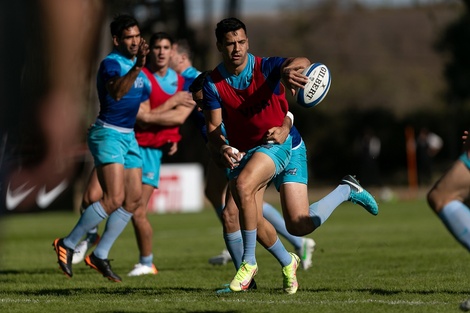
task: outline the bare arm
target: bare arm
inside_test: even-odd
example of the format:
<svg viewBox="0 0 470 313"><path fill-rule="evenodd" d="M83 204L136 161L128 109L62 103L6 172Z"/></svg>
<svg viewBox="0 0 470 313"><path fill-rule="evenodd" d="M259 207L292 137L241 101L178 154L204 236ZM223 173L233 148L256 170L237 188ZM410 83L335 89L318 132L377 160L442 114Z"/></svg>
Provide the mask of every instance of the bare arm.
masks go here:
<svg viewBox="0 0 470 313"><path fill-rule="evenodd" d="M150 105L148 102L148 109L146 102L142 103L137 116L137 122L144 128L150 125L173 126L178 126L182 125L195 107L195 102L192 98L191 94L187 92L178 92L164 103L154 109L150 109Z"/></svg>
<svg viewBox="0 0 470 313"><path fill-rule="evenodd" d="M135 81L145 63L146 56L149 51L148 44L146 44L145 40L141 39L139 46L139 50L136 57L137 59L135 65L130 69L128 73L120 77L116 77L112 78L107 82L106 87L108 92L112 98L118 101L126 94L128 93Z"/></svg>

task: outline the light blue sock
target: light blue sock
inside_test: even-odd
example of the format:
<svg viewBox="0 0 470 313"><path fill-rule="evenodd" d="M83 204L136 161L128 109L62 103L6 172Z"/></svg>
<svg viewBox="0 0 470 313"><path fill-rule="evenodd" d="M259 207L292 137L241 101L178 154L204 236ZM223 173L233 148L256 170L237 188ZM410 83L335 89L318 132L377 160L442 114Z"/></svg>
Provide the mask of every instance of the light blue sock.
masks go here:
<svg viewBox="0 0 470 313"><path fill-rule="evenodd" d="M256 257L255 255L257 239L257 229L253 229L255 230L242 230L242 235L244 247L244 251L243 260L244 261L251 265L255 265L256 263Z"/></svg>
<svg viewBox="0 0 470 313"><path fill-rule="evenodd" d="M292 257L285 248L281 241L277 238L276 242L270 247L267 250L278 260L282 267L284 267L290 264L292 260Z"/></svg>
<svg viewBox="0 0 470 313"><path fill-rule="evenodd" d="M236 270L238 270L242 262L243 254L243 240L242 235L240 230L237 231L232 233L224 233L224 238L227 249L232 258L232 260Z"/></svg>
<svg viewBox="0 0 470 313"><path fill-rule="evenodd" d="M152 267L153 263L153 254L148 255L150 256L140 256L139 259L139 263L146 266L151 267Z"/></svg>
<svg viewBox="0 0 470 313"><path fill-rule="evenodd" d="M115 241L125 228L132 216L132 213L128 212L123 208L121 207L111 213L107 221L106 226L101 239L97 246L93 252L95 256L101 259L107 259L110 250L112 246Z"/></svg>
<svg viewBox="0 0 470 313"><path fill-rule="evenodd" d="M339 186L323 198L320 200L310 205L309 214L314 224L315 229L324 223L336 208L342 203L348 200L349 195L351 190L349 185L339 185Z"/></svg>
<svg viewBox="0 0 470 313"><path fill-rule="evenodd" d="M78 243L87 232L91 229L97 226L100 222L108 217L107 213L105 211L99 202L95 202L88 207L81 215L79 220L74 228L68 236L64 238L64 245L72 249L74 249Z"/></svg>
<svg viewBox="0 0 470 313"><path fill-rule="evenodd" d="M263 214L264 218L270 222L274 227L277 233L281 235L293 245L295 249L300 249L302 244L302 238L300 237L294 236L289 233L286 228L285 221L281 214L278 210L268 203L264 202L263 205Z"/></svg>
<svg viewBox="0 0 470 313"><path fill-rule="evenodd" d="M459 241L466 249L470 251L470 209L466 205L459 201L454 200L444 206L444 207L438 215L448 229L457 241Z"/></svg>

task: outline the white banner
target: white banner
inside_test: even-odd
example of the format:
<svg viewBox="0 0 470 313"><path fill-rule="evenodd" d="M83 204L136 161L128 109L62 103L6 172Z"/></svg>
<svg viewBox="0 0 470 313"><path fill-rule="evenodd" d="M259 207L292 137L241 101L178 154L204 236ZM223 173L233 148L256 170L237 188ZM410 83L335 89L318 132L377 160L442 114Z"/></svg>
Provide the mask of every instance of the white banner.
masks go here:
<svg viewBox="0 0 470 313"><path fill-rule="evenodd" d="M183 164L163 164L161 167L159 188L154 191L148 203L148 211L157 213L200 212L204 205L204 196L203 192L204 186L204 177L202 164L196 163L185 163Z"/></svg>

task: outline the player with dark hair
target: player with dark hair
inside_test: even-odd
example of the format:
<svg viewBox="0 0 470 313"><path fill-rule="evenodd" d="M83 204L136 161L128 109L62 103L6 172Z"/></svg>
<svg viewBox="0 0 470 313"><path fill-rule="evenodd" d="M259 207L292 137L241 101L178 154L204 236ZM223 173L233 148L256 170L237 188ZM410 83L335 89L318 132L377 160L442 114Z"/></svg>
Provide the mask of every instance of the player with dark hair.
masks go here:
<svg viewBox="0 0 470 313"><path fill-rule="evenodd" d="M183 91L184 79L168 66L172 50L173 37L164 32L157 32L152 35L149 42L150 51L147 57L146 66L142 69L150 84L149 88L150 98L141 104L137 117L137 123L135 127L135 133L143 163L142 170L142 200L133 215L132 220L139 250L139 261L128 274L128 276L137 276L149 274L157 274L157 269L153 262L152 243L153 231L147 216L147 208L148 202L154 190L159 184L161 162L164 153L171 155L176 154L178 147L178 143L181 139L179 128L193 110L195 104L190 93ZM101 197L102 190L97 182L95 171L91 177L84 199L85 202L91 202ZM82 243L84 249L74 254L74 262L80 262L80 256L85 253L88 246L86 238Z"/></svg>
<svg viewBox="0 0 470 313"><path fill-rule="evenodd" d="M140 103L148 99L145 85L147 80L141 70L145 64L146 56L148 52L148 45L141 37L139 26L137 22L133 17L126 15L121 15L114 18L110 26L114 48L112 52L101 62L97 77L97 87L100 104L100 111L96 121L88 131L88 146L94 158L95 165L100 183L104 190L103 197L86 208L75 226L68 236L54 240L53 244L61 270L68 276L72 278L72 257L74 249L82 237L91 229L107 218L106 228L100 241L93 253L85 259L86 264L95 269L109 279L120 283L121 278L112 271L108 257L109 251L117 238L130 220L133 213L140 203L142 190L141 185L142 163L137 142L134 133L134 126Z"/></svg>
<svg viewBox="0 0 470 313"><path fill-rule="evenodd" d="M227 18L218 23L216 28L217 46L223 60L206 78L203 90L204 98L203 102L210 141L222 156L225 166L231 170L229 186L240 213L243 241L243 261L230 285L231 290L236 291L245 290L258 271L255 254L256 240L257 235L275 239L268 223L263 222L261 206L263 195L268 183L277 176L275 183L281 193L281 202L287 228L291 234L304 235L312 232L322 224L339 204L347 200L359 204L372 214L378 214L378 207L373 197L351 176L346 176L335 190L319 201L309 206L307 193L306 176L306 168L297 167L307 160L300 157L307 154L300 137L287 135L285 141L279 140L275 133L283 123L288 110L288 105L285 95L284 84L295 96L295 90L304 86L308 78L301 73L311 63L307 58L257 57L248 53L249 44L245 25L237 18ZM283 271L295 276L297 259L292 254L290 262L286 257ZM223 109L223 120L230 145L226 144L226 139L221 130ZM290 163L293 150L298 152L292 168ZM288 175L297 175L292 181L299 183L286 183ZM294 196L286 197L287 193Z"/></svg>
<svg viewBox="0 0 470 313"><path fill-rule="evenodd" d="M190 93L184 90L184 78L169 67L172 50L173 38L165 32L154 33L149 42L150 52L147 58L147 63L143 71L151 83L151 92L149 101L142 104L137 118L136 136L143 162L142 184L143 192L141 204L136 211L132 220L140 254L139 261L127 276L135 276L158 273L153 263L152 243L153 231L147 216L147 206L154 189L159 187L160 170L163 154L174 155L178 149L178 144L181 139L180 128L194 108L195 104Z"/></svg>

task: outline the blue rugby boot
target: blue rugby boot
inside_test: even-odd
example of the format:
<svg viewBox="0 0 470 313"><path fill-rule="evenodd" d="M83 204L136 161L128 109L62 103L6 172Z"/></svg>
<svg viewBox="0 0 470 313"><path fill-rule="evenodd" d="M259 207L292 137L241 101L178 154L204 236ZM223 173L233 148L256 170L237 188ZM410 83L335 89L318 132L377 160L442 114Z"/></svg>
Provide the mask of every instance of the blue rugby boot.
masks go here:
<svg viewBox="0 0 470 313"><path fill-rule="evenodd" d="M365 208L368 212L374 215L378 215L378 205L373 196L360 185L358 180L354 176L348 175L342 178L342 180L340 184L343 185L347 184L351 187L351 191L348 200L353 203L358 204Z"/></svg>

